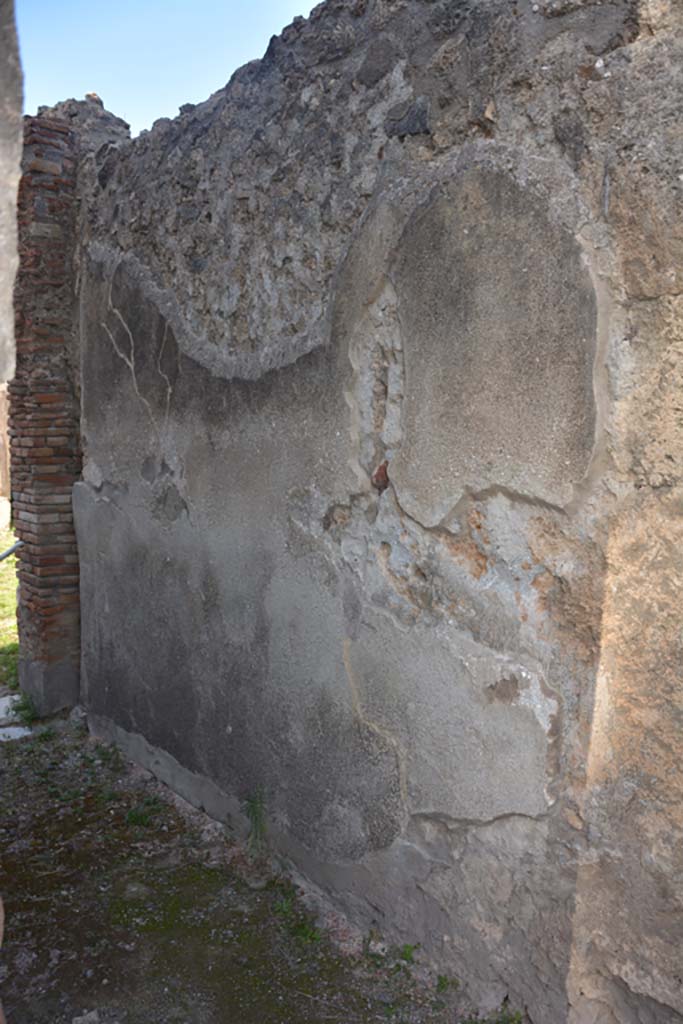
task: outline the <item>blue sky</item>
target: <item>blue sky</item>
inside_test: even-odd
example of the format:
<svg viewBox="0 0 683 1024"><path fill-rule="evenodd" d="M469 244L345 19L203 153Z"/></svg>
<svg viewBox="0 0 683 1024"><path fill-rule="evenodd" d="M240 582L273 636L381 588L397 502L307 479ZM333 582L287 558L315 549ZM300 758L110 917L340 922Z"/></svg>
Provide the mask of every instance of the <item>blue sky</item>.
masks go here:
<svg viewBox="0 0 683 1024"><path fill-rule="evenodd" d="M37 106L72 97L83 98L86 92L98 92L107 108L130 123L134 135L158 118L175 116L181 103L201 101L226 83L234 70L249 60L262 56L272 35L278 33L299 14L307 16L317 0L109 0L16 0L18 30L24 72L25 112L35 113Z"/></svg>

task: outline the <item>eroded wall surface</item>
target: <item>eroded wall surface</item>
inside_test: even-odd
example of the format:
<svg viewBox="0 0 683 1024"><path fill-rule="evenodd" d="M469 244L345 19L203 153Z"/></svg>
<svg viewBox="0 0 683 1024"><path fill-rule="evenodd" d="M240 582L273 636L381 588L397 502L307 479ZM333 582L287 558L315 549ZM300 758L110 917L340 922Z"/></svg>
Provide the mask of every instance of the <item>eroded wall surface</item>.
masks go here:
<svg viewBox="0 0 683 1024"><path fill-rule="evenodd" d="M81 571L83 693L95 730L118 739L189 797L222 816L236 815L240 801L262 789L273 843L362 925L421 946L483 1012L508 999L538 1024L655 1024L683 1019L680 947L683 936L681 768L676 735L681 712L681 378L683 21L675 2L329 0L272 41L265 58L239 70L225 89L131 142L116 133L81 163L80 321L85 480L74 491Z"/></svg>

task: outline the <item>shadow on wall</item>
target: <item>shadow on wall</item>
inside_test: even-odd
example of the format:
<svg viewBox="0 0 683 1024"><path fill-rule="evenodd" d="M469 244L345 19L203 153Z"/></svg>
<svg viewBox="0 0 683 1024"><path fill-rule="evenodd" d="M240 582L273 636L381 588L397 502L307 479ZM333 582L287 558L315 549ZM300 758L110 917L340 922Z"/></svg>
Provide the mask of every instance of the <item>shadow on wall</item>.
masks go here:
<svg viewBox="0 0 683 1024"><path fill-rule="evenodd" d="M604 1021L639 1020L656 1022L679 1020L683 1010L683 981L678 964L681 941L680 893L675 889L683 827L679 719L683 709L680 681L680 602L683 591L681 501L672 494L663 500L653 495L615 518L610 527L600 656L581 813L589 842L578 863L569 990L577 1024L587 1018L592 1006L603 1004Z"/></svg>

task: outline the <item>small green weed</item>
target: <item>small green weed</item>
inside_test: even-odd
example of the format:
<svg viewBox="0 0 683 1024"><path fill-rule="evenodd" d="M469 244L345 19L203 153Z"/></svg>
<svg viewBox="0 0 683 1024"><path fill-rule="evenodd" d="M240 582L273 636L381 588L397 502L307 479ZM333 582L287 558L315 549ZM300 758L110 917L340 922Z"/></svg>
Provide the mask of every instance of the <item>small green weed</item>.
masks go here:
<svg viewBox="0 0 683 1024"><path fill-rule="evenodd" d="M399 950L399 958L410 964L415 964L415 951L419 948L419 944L403 944Z"/></svg>
<svg viewBox="0 0 683 1024"><path fill-rule="evenodd" d="M146 827L151 823L151 815L145 809L140 806L137 806L129 810L126 815L126 822L130 825Z"/></svg>
<svg viewBox="0 0 683 1024"><path fill-rule="evenodd" d="M36 739L41 742L49 742L53 740L57 737L57 732L55 728L51 726L47 726L36 734Z"/></svg>
<svg viewBox="0 0 683 1024"><path fill-rule="evenodd" d="M456 978L452 978L446 975L438 975L436 988L438 993L444 993L450 989L455 990L459 989L459 980Z"/></svg>
<svg viewBox="0 0 683 1024"><path fill-rule="evenodd" d="M294 909L294 903L292 895L285 895L275 904L274 909L277 914L285 918L289 918L292 916Z"/></svg>
<svg viewBox="0 0 683 1024"><path fill-rule="evenodd" d="M162 805L160 800L154 796L150 796L145 798L142 802L129 810L126 815L126 822L131 825L147 827L151 824L153 817L162 810Z"/></svg>
<svg viewBox="0 0 683 1024"><path fill-rule="evenodd" d="M29 726L38 719L37 711L31 697L25 693L21 693L19 697L15 702L13 708L15 717L26 726Z"/></svg>
<svg viewBox="0 0 683 1024"><path fill-rule="evenodd" d="M320 941L321 937L321 933L313 924L310 920L304 918L293 924L289 929L292 936L306 943L316 943Z"/></svg>
<svg viewBox="0 0 683 1024"><path fill-rule="evenodd" d="M406 992L396 992L394 998L384 1008L384 1013L387 1018L397 1024L407 1024L410 1008L410 1000Z"/></svg>
<svg viewBox="0 0 683 1024"><path fill-rule="evenodd" d="M119 794L111 788L105 787L105 788L98 790L95 795L95 800L98 805L103 805L115 801L119 799Z"/></svg>
<svg viewBox="0 0 683 1024"><path fill-rule="evenodd" d="M249 851L255 855L261 852L265 846L266 834L265 799L262 788L258 787L254 794L244 801L244 809L250 825L250 832L247 842Z"/></svg>
<svg viewBox="0 0 683 1024"><path fill-rule="evenodd" d="M104 765L108 767L111 771L116 772L121 771L124 766L123 758L118 748L113 744L106 745L102 744L97 744L96 749L97 755Z"/></svg>
<svg viewBox="0 0 683 1024"><path fill-rule="evenodd" d="M314 943L320 941L321 933L315 926L311 917L302 911L295 898L293 892L284 891L273 907L275 913L282 919L288 933L294 938L306 943Z"/></svg>

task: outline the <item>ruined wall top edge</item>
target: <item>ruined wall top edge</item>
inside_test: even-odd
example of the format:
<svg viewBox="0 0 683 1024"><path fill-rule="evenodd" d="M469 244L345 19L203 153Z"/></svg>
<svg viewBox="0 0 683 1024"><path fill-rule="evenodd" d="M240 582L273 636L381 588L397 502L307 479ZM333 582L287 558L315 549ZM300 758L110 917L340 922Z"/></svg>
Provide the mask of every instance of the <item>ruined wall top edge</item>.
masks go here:
<svg viewBox="0 0 683 1024"><path fill-rule="evenodd" d="M273 39L264 58L238 70L225 89L129 142L120 133L98 148L81 176L84 201L83 245L95 262L112 268L123 258L173 326L181 349L219 376L254 379L330 342L343 265L352 241L379 205L389 206L400 225L432 194L476 165L507 173L554 222L573 235L592 221L588 247L605 245L603 170L614 132L628 133L640 99L630 51L638 46L642 25L639 5L628 0L611 3L473 3L415 0L329 1ZM382 279L397 252L384 249L375 276Z"/></svg>

